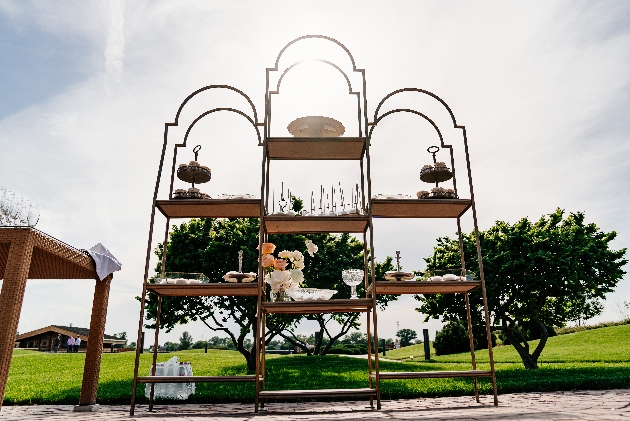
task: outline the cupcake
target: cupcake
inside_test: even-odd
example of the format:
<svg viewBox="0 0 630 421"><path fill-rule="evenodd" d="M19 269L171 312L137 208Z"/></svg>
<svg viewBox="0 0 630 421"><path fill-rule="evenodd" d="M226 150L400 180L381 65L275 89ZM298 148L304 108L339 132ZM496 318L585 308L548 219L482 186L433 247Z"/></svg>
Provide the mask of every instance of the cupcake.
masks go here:
<svg viewBox="0 0 630 421"><path fill-rule="evenodd" d="M420 199L425 199L430 197L430 193L428 191L422 190L417 192L417 198Z"/></svg>
<svg viewBox="0 0 630 421"><path fill-rule="evenodd" d="M444 189L440 187L436 187L431 189L431 196L434 197L444 197L445 195L445 189Z"/></svg>
<svg viewBox="0 0 630 421"><path fill-rule="evenodd" d="M420 174L424 174L433 171L433 166L431 165L424 165L421 170L420 173Z"/></svg>

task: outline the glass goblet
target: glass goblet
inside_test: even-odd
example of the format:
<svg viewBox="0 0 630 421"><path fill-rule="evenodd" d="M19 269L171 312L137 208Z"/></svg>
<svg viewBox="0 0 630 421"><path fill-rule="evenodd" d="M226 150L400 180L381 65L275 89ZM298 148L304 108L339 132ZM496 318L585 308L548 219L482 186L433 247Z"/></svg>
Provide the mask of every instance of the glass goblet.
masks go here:
<svg viewBox="0 0 630 421"><path fill-rule="evenodd" d="M27 225L30 227L35 227L38 222L40 215L41 209L39 205L31 204L28 211L27 221Z"/></svg>
<svg viewBox="0 0 630 421"><path fill-rule="evenodd" d="M364 278L364 271L360 269L349 269L347 270L343 270L342 275L343 282L351 287L351 299L358 299L356 291L356 286L363 282Z"/></svg>

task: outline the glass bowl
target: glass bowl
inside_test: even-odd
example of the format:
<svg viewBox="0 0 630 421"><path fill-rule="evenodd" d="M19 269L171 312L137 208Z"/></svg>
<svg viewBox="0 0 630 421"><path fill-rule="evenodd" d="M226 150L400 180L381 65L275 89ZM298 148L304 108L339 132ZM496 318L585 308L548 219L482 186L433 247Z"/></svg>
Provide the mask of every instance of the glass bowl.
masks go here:
<svg viewBox="0 0 630 421"><path fill-rule="evenodd" d="M302 301L325 300L329 300L337 291L328 289L306 288L294 288L285 291L294 301Z"/></svg>

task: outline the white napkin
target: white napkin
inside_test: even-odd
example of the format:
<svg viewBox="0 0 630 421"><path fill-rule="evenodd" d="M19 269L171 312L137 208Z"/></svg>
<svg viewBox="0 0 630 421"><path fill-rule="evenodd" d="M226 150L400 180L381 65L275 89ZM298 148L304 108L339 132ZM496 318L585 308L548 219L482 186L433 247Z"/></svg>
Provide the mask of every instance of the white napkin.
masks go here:
<svg viewBox="0 0 630 421"><path fill-rule="evenodd" d="M97 274L100 280L102 280L112 273L121 269L121 263L100 243L99 243L87 251L95 262Z"/></svg>

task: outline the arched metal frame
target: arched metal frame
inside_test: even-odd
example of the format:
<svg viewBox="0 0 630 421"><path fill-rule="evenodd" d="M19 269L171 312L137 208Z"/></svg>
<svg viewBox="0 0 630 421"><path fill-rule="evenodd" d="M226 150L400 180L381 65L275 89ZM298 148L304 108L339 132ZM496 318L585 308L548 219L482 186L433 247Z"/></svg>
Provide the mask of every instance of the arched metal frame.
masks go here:
<svg viewBox="0 0 630 421"><path fill-rule="evenodd" d="M367 297L372 299L372 311L367 312L368 343L374 343L378 351L377 307L375 287L375 273L371 179L370 145L374 128L386 117L401 112L410 113L421 117L430 123L437 132L442 147L450 151L454 188L457 193L453 147L445 144L440 130L433 120L421 112L411 108L395 109L379 115L380 109L389 98L403 92L415 92L425 94L439 101L448 111L455 128L462 130L467 168L483 298L495 405L498 404L488 309L487 305L483 267L478 231L476 210L465 127L458 125L451 109L441 98L431 92L416 88L407 88L394 91L384 97L377 106L372 123L368 123L365 70L357 68L352 54L342 43L330 37L319 35L306 35L293 40L283 47L276 58L275 67L266 69L266 82L264 122L259 123L255 106L248 96L236 88L226 85L209 85L190 94L181 104L172 123L165 123L164 139L153 198L145 265L145 270L138 331L138 345L142 340L142 333L156 210L156 203L163 171L169 132L169 128L178 126L180 116L186 104L198 94L210 89L228 89L244 97L252 108L253 116L235 108L221 107L210 109L197 116L188 127L182 142L174 145L169 190L169 200L172 196L178 147L186 147L189 134L197 122L208 115L221 111L233 112L244 117L255 129L259 146L263 146L262 173L260 209L259 253L262 253L262 243L268 240L268 235L265 231L265 217L268 212L270 159L267 148L267 141L270 136L272 94L279 94L281 82L289 71L307 61L299 61L288 66L279 77L275 90L270 91L270 72L277 72L282 55L293 44L306 39L320 39L332 42L344 50L350 59L353 72L361 74L362 86L360 91L354 91L349 77L338 65L326 60L315 60L335 68L342 74L348 85L348 94L357 96L357 116L360 138L365 132L365 144L360 161L362 205L368 216L368 225L363 234L364 248L364 266L370 265L371 278L365 270L365 286ZM255 333L256 372L255 380L255 412L259 406L259 390L264 389L265 315L261 313L262 303L266 298L262 268L259 264L258 283L257 325ZM377 409L381 409L380 398L379 359L377 351L372 364L371 349L368 345L368 373L376 372L374 378L368 375L370 388L376 389ZM137 346L130 413L133 416L135 406L140 353L141 349ZM472 338L469 298L466 293L466 301L473 369L476 365ZM157 350L161 304L161 295L158 302L154 349ZM462 268L465 267L460 217L457 221ZM166 217L163 245L167 247L170 218ZM156 355L154 351L152 375L155 375ZM153 403L153 383L151 383L150 411ZM477 379L475 376L475 395L478 401ZM165 253L163 253L162 270L165 270ZM265 127L261 140L260 126Z"/></svg>
<svg viewBox="0 0 630 421"><path fill-rule="evenodd" d="M263 210L261 214L261 225L263 232L265 224L264 219L268 210L269 196L269 176L270 160L267 154L267 139L271 137L272 105L272 95L279 94L281 82L289 71L306 62L320 62L330 66L340 72L345 79L348 86L348 94L357 96L357 119L359 130L359 137L363 137L368 130L368 124L365 69L357 69L354 58L347 47L338 41L330 37L319 35L307 35L292 40L283 47L277 56L274 67L266 69L265 118L265 132L263 150L261 196L264 200ZM288 48L298 42L306 39L319 39L331 42L342 48L350 59L353 73L360 73L362 84L361 91L353 90L351 81L347 74L337 65L327 60L319 59L298 61L286 67L278 79L275 90L270 90L270 72L278 72L281 58ZM362 201L362 208L368 210L370 222L371 220L371 210L366 201L366 186L368 201L371 196L371 184L369 176L370 171L369 144L366 138L363 155L360 160L360 170ZM374 259L373 247L368 248L367 233L364 231L364 256L366 256L366 267L369 262L372 269L372 284L374 281ZM371 342L371 337L374 336L374 343L378 344L376 318L374 318L374 332L372 336L370 322L370 312L367 312L367 321L368 341ZM374 357L374 368L372 365L371 350L368 346L368 373L371 374L373 370L378 374L378 351ZM377 405L380 410L380 384L369 376L369 384L371 388L375 385L377 396ZM257 373L261 373L264 379L264 347L261 348L262 356L258 361L262 361L260 371L257 366ZM264 313L260 321L261 326L257 331L261 332L264 339L265 319ZM265 297L262 287L259 296L259 309ZM256 394L260 389L264 389L264 380L256 384ZM373 244L371 222L368 227L370 244ZM368 292L368 271L365 271L365 288ZM372 294L373 308L376 309L376 294ZM268 240L265 232L261 242ZM260 338L256 338L256 344L260 342ZM367 164L367 173L363 168ZM258 411L258 400L255 407ZM377 311L373 311L374 316ZM370 398L371 405L373 400Z"/></svg>
<svg viewBox="0 0 630 421"><path fill-rule="evenodd" d="M258 114L252 101L243 91L228 85L209 85L193 92L181 103L175 115L173 123L165 123L164 137L163 144L153 196L145 264L145 269L139 321L137 345L142 343L142 329L144 321L144 312L146 303L147 287L155 221L157 196L158 196L168 142L169 128L179 126L179 119L184 108L191 99L203 92L215 89L226 89L234 92L246 99L252 109L253 117L242 111L234 108L213 108L197 116L188 127L182 143L174 145L169 188L169 200L172 196L177 152L179 147L186 147L189 134L197 122L208 115L220 111L227 111L236 113L246 118L255 129L259 146L262 145L260 131L258 127L262 125L258 120ZM139 345L136 350L130 413L133 417L137 393L139 364L141 348ZM159 324L162 298L158 296L158 303L155 332L154 351L158 346ZM167 249L170 218L166 217L163 244L164 250ZM154 383L150 384L150 403L149 410L152 410L153 403ZM157 352L153 354L152 375L155 375ZM165 271L166 252L162 254L162 271Z"/></svg>
<svg viewBox="0 0 630 421"><path fill-rule="evenodd" d="M370 129L368 133L368 142L371 143L372 133L377 124L384 118L390 115L402 112L412 113L423 118L431 124L437 132L442 146L450 149L454 189L457 194L457 187L455 173L455 165L452 145L445 145L439 128L432 119L419 111L412 109L395 109L379 115L380 109L387 100L395 95L406 92L413 92L428 95L441 103L450 115L454 128L462 130L463 142L469 185L469 189L479 269L488 347L495 407L498 403L497 388L491 337L491 327L487 299L483 266L483 260L481 250L477 217L467 139L465 126L457 124L454 114L448 104L438 96L429 91L418 88L405 88L396 90L386 95L379 103L374 114L374 120L370 125ZM473 369L476 369L476 364L472 334L471 314L468 293L465 293L465 299ZM465 269L464 249L461 226L461 217L457 217L458 236L462 268ZM475 398L479 401L478 386L478 378L474 377Z"/></svg>

